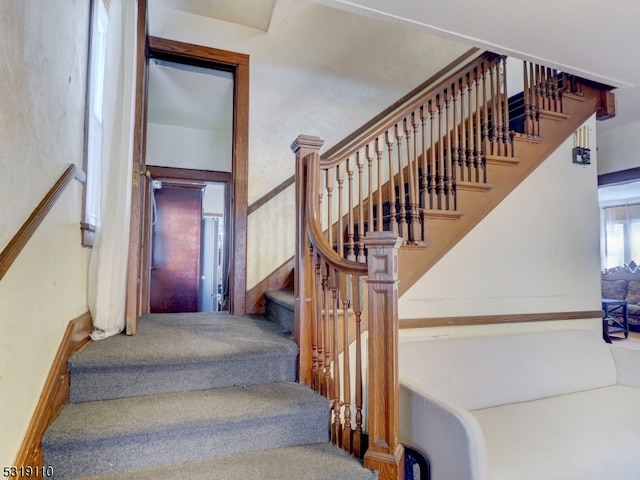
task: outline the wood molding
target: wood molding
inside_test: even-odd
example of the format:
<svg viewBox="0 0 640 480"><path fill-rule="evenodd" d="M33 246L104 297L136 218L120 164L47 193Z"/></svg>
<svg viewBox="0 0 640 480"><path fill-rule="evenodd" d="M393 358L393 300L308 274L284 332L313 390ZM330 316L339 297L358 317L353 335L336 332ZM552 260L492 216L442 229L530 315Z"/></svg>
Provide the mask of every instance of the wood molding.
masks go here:
<svg viewBox="0 0 640 480"><path fill-rule="evenodd" d="M511 314L474 316L448 317L417 318L411 319L400 319L400 329L451 326L471 326L495 324L502 324L532 322L569 320L578 320L592 318L601 318L603 313L600 309L592 311L555 312L545 313Z"/></svg>
<svg viewBox="0 0 640 480"><path fill-rule="evenodd" d="M248 207L247 214L250 215L255 211L267 203L289 187L295 183L295 174L290 177L274 188L254 202Z"/></svg>
<svg viewBox="0 0 640 480"><path fill-rule="evenodd" d="M169 181L174 181L177 183L181 181L188 182L210 182L225 183L230 182L232 178L232 174L229 172L207 171L203 170L177 168L171 167L165 167L148 165L147 169L152 177L162 179L166 179Z"/></svg>
<svg viewBox="0 0 640 480"><path fill-rule="evenodd" d="M43 459L41 447L41 439L44 432L58 415L69 399L69 374L67 366L68 359L83 348L91 341L89 335L92 329L91 313L87 312L69 322L50 369L34 413L17 455L14 463L16 467L43 466Z"/></svg>
<svg viewBox="0 0 640 480"><path fill-rule="evenodd" d="M70 164L40 202L0 254L0 279L2 279L27 243L69 185L74 179L84 183L86 180L85 172L74 164Z"/></svg>
<svg viewBox="0 0 640 480"><path fill-rule="evenodd" d="M294 257L292 257L278 267L270 274L248 291L245 298L246 302L246 314L264 314L266 306L266 300L264 295L265 291L274 290L293 289L294 283L293 271L294 267Z"/></svg>
<svg viewBox="0 0 640 480"><path fill-rule="evenodd" d="M623 183L640 180L640 167L635 167L633 168L627 169L598 175L598 186L612 185L614 184Z"/></svg>
<svg viewBox="0 0 640 480"><path fill-rule="evenodd" d="M185 64L228 70L234 72L234 93L233 144L232 191L229 196L231 200L228 231L230 252L234 253L230 257L230 303L229 307L232 314L244 314L246 305L246 280L248 193L249 95L250 57L244 54L149 36L149 55L154 58L159 58Z"/></svg>

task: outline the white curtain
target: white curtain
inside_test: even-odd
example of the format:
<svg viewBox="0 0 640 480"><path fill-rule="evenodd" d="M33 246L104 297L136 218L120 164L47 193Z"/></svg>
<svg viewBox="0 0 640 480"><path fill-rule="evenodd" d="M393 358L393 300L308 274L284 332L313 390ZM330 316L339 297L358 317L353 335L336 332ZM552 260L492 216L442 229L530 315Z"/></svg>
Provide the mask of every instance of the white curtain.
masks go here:
<svg viewBox="0 0 640 480"><path fill-rule="evenodd" d="M96 230L89 268L89 287L88 298L94 329L91 338L96 340L108 337L123 331L125 324L126 279L128 258L134 116L135 112L135 83L137 2L129 0L110 0L109 5L104 80L102 162L101 179L98 193L100 200L98 210Z"/></svg>

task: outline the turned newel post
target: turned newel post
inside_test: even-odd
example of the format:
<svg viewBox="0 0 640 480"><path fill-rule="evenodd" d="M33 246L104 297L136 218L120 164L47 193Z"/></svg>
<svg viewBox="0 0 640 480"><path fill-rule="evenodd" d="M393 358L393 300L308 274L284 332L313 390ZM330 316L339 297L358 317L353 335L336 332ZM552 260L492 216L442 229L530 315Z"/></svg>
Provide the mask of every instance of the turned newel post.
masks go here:
<svg viewBox="0 0 640 480"><path fill-rule="evenodd" d="M365 467L379 471L380 480L396 480L404 478L404 448L399 442L399 386L398 363L398 293L397 289L398 275L398 250L403 241L392 232L368 232L364 239L367 250L368 276L368 325L369 329L368 350L369 374L368 397L368 414L369 446L364 458Z"/></svg>
<svg viewBox="0 0 640 480"><path fill-rule="evenodd" d="M308 176L308 164L312 163L316 168L319 156L319 151L323 144L323 140L314 136L300 135L290 147L296 156L295 176L296 200L296 238L294 272L294 319L294 336L299 348L299 367L298 375L300 383L311 385L312 350L311 341L311 317L312 313L311 302L311 282L313 271L311 263L309 239L307 233L307 201L306 197Z"/></svg>

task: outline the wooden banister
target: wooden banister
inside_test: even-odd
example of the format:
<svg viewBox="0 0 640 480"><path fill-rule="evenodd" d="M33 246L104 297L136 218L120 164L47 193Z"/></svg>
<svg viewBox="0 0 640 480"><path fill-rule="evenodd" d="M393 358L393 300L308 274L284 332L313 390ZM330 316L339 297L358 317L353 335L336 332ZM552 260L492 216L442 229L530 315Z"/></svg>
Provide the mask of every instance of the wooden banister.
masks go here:
<svg viewBox="0 0 640 480"><path fill-rule="evenodd" d="M296 155L296 230L294 334L300 349L298 379L328 398L331 406L331 441L357 456L364 455L364 466L378 471L382 480L396 480L403 477L403 446L399 443L398 314L398 283L414 274L410 268L398 272L398 255L401 245L418 254L428 245L426 222L459 220L457 189L478 192L491 190L488 167L517 164L510 100L507 93L507 58L487 51L373 125L321 158L319 151L323 143L321 138L301 135L291 146ZM540 117L562 119L562 95L566 86L555 70L524 62L523 92L518 96L522 130L516 140L539 144ZM368 340L363 339L363 323L368 326ZM364 452L364 434L369 436L368 449ZM368 393L366 403L363 394L365 382ZM364 364L369 376L363 379Z"/></svg>
<svg viewBox="0 0 640 480"><path fill-rule="evenodd" d="M0 279L2 279L29 240L55 204L72 180L77 180L83 183L86 182L86 176L83 170L78 167L74 164L70 164L43 198L0 254Z"/></svg>

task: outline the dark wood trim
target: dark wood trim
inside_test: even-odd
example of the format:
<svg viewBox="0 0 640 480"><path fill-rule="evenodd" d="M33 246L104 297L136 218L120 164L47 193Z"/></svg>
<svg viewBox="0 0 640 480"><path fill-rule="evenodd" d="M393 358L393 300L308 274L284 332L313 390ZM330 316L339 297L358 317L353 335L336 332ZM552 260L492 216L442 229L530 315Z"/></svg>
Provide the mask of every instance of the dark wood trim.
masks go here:
<svg viewBox="0 0 640 480"><path fill-rule="evenodd" d="M41 447L41 439L44 432L57 416L69 399L69 373L67 367L67 360L90 342L89 335L92 329L91 313L87 312L70 321L66 329L47 377L35 410L14 462L14 466L21 467L44 465Z"/></svg>
<svg viewBox="0 0 640 480"><path fill-rule="evenodd" d="M148 186L146 177L142 174L145 170L146 135L147 73L148 68L147 51L147 31L148 21L147 0L138 0L136 35L136 44L135 103L135 114L133 126L133 159L131 195L129 246L127 272L125 315L126 335L132 335L136 333L138 317L143 313L148 299L140 287L144 282L144 269L145 263L143 246L147 244L144 238L146 231L143 225L143 210Z"/></svg>
<svg viewBox="0 0 640 480"><path fill-rule="evenodd" d="M251 289L247 291L246 300L246 313L251 314L262 314L265 312L266 304L264 293L271 290L290 290L294 288L294 278L293 274L294 264L294 257L291 257Z"/></svg>
<svg viewBox="0 0 640 480"><path fill-rule="evenodd" d="M248 186L248 153L249 109L249 56L237 53L149 36L149 56L209 68L228 69L234 73L234 108L233 131L233 163L231 176L230 201L230 212L228 225L229 251L232 252L229 276L230 290L229 310L233 314L245 314L246 280Z"/></svg>
<svg viewBox="0 0 640 480"><path fill-rule="evenodd" d="M152 177L165 179L173 181L202 182L224 183L231 182L232 178L232 174L229 172L221 172L167 167L154 166L148 165L147 169Z"/></svg>
<svg viewBox="0 0 640 480"><path fill-rule="evenodd" d="M640 180L640 167L636 167L632 168L598 175L598 186L602 186L626 183L634 181Z"/></svg>
<svg viewBox="0 0 640 480"><path fill-rule="evenodd" d="M69 185L74 179L83 183L86 182L85 172L74 164L70 164L65 170L19 229L0 254L0 280L2 279L27 243Z"/></svg>
<svg viewBox="0 0 640 480"><path fill-rule="evenodd" d="M545 313L514 314L498 315L471 316L453 317L438 317L428 318L400 319L400 329L451 326L471 326L495 324L502 324L532 322L572 320L577 320L595 318L602 318L603 312L600 310L592 311L555 312Z"/></svg>
<svg viewBox="0 0 640 480"><path fill-rule="evenodd" d="M442 79L443 76L449 74L462 65L468 63L469 59L480 51L477 47L473 47L455 59L408 93L388 107L348 136L322 154L322 158L326 158L330 157L352 142L379 122L384 119L401 106L409 101L423 91L432 86L436 82Z"/></svg>
<svg viewBox="0 0 640 480"><path fill-rule="evenodd" d="M250 215L289 187L295 184L295 174L290 177L274 188L254 202L248 207L248 215Z"/></svg>

